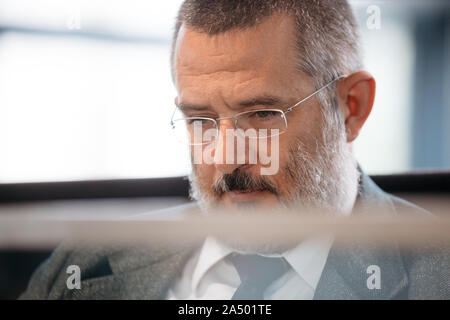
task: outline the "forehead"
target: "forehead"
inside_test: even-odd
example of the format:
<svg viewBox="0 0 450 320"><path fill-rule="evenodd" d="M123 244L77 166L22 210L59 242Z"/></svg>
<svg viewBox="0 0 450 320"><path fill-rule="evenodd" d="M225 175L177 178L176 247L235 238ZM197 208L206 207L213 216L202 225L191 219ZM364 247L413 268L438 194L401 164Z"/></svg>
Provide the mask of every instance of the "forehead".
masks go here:
<svg viewBox="0 0 450 320"><path fill-rule="evenodd" d="M267 18L256 26L243 29L236 29L215 35L210 35L182 25L177 40L175 48L175 67L177 86L182 86L194 78L207 80L222 79L243 81L247 78L259 78L269 75L275 81L279 81L289 73L295 71L296 62L295 47L295 26L293 18L289 16L277 14Z"/></svg>

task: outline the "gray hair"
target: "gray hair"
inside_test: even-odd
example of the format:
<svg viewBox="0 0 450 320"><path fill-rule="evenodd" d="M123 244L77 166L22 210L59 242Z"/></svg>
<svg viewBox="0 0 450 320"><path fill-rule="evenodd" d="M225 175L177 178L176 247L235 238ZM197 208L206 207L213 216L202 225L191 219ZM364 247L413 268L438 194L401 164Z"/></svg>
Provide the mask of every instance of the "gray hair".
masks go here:
<svg viewBox="0 0 450 320"><path fill-rule="evenodd" d="M314 79L314 83L317 89L341 75L349 74L363 67L359 47L358 26L350 6L346 0L185 0L180 7L177 18L172 43L171 63L172 67L172 75L174 75L174 49L179 30L182 24L199 31L212 35L218 34L234 29L242 29L258 25L265 18L275 13L285 14L294 17L297 31L296 44L298 55L298 69ZM332 86L318 95L319 102L324 106L337 106L337 101Z"/></svg>

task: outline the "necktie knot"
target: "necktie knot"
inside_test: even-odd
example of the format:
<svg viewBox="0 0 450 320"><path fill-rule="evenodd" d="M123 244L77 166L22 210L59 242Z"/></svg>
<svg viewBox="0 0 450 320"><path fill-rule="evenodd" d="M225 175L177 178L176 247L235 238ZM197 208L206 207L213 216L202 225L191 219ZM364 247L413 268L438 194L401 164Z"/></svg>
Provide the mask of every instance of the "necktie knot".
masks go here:
<svg viewBox="0 0 450 320"><path fill-rule="evenodd" d="M227 259L234 264L241 280L241 284L234 295L232 299L236 300L253 299L258 300L262 299L263 292L271 283L280 277L290 269L289 265L284 258L272 258L255 255L246 255L233 253Z"/></svg>

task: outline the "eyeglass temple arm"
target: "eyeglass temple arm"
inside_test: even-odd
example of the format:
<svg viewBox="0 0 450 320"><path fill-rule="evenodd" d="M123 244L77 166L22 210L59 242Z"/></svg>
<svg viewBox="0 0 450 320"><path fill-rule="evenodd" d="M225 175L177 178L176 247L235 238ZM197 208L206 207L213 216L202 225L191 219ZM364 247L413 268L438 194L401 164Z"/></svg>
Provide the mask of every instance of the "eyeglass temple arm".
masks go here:
<svg viewBox="0 0 450 320"><path fill-rule="evenodd" d="M174 111L173 110L170 122L170 125L174 126L173 125L174 122L173 119L177 110L178 106L175 106Z"/></svg>
<svg viewBox="0 0 450 320"><path fill-rule="evenodd" d="M346 77L346 75L343 75L338 77L322 87L311 94L298 102L294 105L288 108L285 112L285 113L289 113L290 112L296 107L302 103L309 99L320 92L324 90L333 84L337 81L341 79Z"/></svg>

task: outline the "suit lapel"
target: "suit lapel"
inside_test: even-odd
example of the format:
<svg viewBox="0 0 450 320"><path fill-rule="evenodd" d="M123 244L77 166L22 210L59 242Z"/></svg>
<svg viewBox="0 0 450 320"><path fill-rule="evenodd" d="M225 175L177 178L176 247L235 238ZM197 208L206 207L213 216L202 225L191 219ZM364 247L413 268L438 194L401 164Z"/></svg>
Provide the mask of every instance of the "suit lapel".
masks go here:
<svg viewBox="0 0 450 320"><path fill-rule="evenodd" d="M95 257L94 262L90 260L90 266L79 266L83 270L88 270L95 263L97 272L92 276L81 280L81 290L70 290L64 294L64 299L164 299L167 291L173 282L181 273L184 266L195 250L201 246L203 239L195 241L186 242L182 244L166 243L154 243L150 245L139 244L135 245L102 248L96 252L91 252L89 257ZM180 220L197 212L197 205L189 204L144 215L136 216L136 218L148 220ZM87 248L82 248L79 255L84 256Z"/></svg>
<svg viewBox="0 0 450 320"><path fill-rule="evenodd" d="M331 249L315 293L314 299L387 299L400 298L408 283L408 279L399 250L396 246L383 248L372 245L364 245L356 244L341 246L335 243ZM391 216L396 214L395 209L389 195L383 192L369 177L362 173L358 198L355 204L354 215L364 215L373 214L376 210L376 214ZM371 266L379 267L381 282L380 289L370 289L367 282L372 273L368 273Z"/></svg>
<svg viewBox="0 0 450 320"><path fill-rule="evenodd" d="M175 246L166 245L138 246L122 248L109 249L106 254L112 273L108 275L85 280L81 282L81 290L72 290L66 293L65 299L152 299L164 299L168 289L177 276L179 276L188 258L192 255L193 251L199 247L200 243L196 242Z"/></svg>
<svg viewBox="0 0 450 320"><path fill-rule="evenodd" d="M356 245L355 246L342 248L336 246L332 248L315 293L314 299L390 299L401 298L408 283L407 275L403 266L403 262L397 249L370 248ZM372 273L369 268L371 265L379 268L381 281L379 290L375 288L371 289L367 282Z"/></svg>

